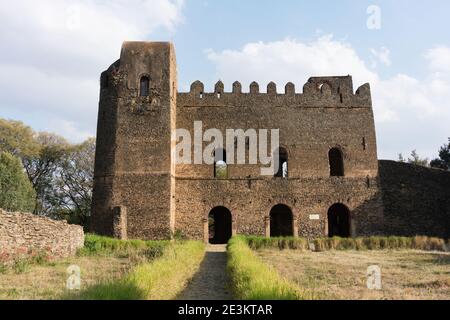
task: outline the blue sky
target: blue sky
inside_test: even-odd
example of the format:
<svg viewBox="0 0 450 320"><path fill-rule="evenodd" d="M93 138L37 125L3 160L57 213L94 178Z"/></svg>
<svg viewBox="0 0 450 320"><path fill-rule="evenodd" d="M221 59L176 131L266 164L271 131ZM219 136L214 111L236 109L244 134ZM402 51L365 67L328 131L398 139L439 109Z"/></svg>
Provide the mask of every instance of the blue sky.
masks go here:
<svg viewBox="0 0 450 320"><path fill-rule="evenodd" d="M445 143L450 135L450 43L449 28L450 2L443 0L433 0L425 2L400 0L382 1L343 0L339 1L298 1L230 0L224 1L184 0L58 0L19 0L12 3L0 3L0 17L2 24L0 39L3 49L0 54L0 117L19 119L36 129L56 132L75 142L95 134L98 97L98 78L101 71L118 58L122 40L169 40L175 43L177 54L180 92L186 90L192 81L200 79L210 91L218 79L224 80L226 90L235 79L241 81L245 87L253 80L258 81L263 89L270 80L277 82L279 93L288 81L295 82L299 93L303 83L311 76L353 74L355 88L369 81L372 88L380 158L396 159L399 151L406 155L415 148L422 156L435 157L440 146ZM375 5L380 11L380 29L368 30L367 20L373 16L366 9Z"/></svg>

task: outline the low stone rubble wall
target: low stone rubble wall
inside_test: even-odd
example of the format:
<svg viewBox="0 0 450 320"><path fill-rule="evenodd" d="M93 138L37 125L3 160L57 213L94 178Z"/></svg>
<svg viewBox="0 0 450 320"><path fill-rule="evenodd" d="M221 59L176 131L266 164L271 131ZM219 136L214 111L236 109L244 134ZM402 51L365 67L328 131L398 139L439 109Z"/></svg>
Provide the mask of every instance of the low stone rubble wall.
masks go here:
<svg viewBox="0 0 450 320"><path fill-rule="evenodd" d="M76 253L77 249L83 247L84 243L84 236L83 227L76 225L70 225L65 221L58 221L28 213L12 213L6 212L0 209L0 262L6 263L18 258L24 258L39 254L44 254L50 258L61 258L70 256Z"/></svg>

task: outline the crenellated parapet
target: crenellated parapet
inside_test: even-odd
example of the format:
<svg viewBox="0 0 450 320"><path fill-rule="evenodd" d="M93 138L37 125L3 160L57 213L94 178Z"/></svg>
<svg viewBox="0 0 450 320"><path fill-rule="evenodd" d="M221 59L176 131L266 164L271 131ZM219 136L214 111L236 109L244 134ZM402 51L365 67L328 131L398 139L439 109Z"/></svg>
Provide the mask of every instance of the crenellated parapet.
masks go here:
<svg viewBox="0 0 450 320"><path fill-rule="evenodd" d="M178 93L177 100L178 107L224 107L228 106L233 107L255 105L270 107L290 106L293 107L322 107L345 108L372 108L370 87L369 84L365 84L360 87L353 94L353 85L351 76L345 76L343 77L311 77L303 87L303 91L297 93L294 84L290 82L285 85L284 93L278 93L277 86L274 82L270 82L266 88L266 92L260 92L260 85L256 82L252 82L249 86L248 92L243 92L241 83L237 81L232 84L232 92L225 92L224 85L222 81L217 82L214 88L214 92L205 92L204 85L201 81L196 81L191 84L190 92L182 93Z"/></svg>

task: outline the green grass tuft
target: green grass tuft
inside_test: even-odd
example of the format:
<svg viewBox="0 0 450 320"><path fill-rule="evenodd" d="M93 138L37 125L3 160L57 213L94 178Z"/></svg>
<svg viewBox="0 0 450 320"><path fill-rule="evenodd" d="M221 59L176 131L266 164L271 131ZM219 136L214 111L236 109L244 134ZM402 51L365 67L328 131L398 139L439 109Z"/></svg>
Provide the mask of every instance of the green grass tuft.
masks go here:
<svg viewBox="0 0 450 320"><path fill-rule="evenodd" d="M150 258L160 256L165 247L168 245L169 241L155 241L133 240L122 240L91 234L87 234L85 237L84 247L78 251L78 255L83 256L109 256L111 255L121 257L128 257L131 255L138 253L146 255Z"/></svg>
<svg viewBox="0 0 450 320"><path fill-rule="evenodd" d="M194 241L166 244L160 257L150 262L143 263L134 268L128 275L121 279L98 284L87 288L71 299L90 300L167 300L175 298L184 288L187 282L194 274L197 270L204 256L205 247L203 243ZM117 249L121 250L130 244L119 244L114 241L103 241L106 239L101 239L102 244L99 249L97 245L94 246L103 253L105 243L109 251L112 245ZM140 247L143 243L132 241L131 245Z"/></svg>
<svg viewBox="0 0 450 320"><path fill-rule="evenodd" d="M315 251L344 250L413 250L436 251L447 251L446 242L442 239L422 236L410 237L401 237L395 236L385 237L375 236L371 237L345 238L336 237L330 238L319 238L309 241L304 238L296 238L292 237L280 238L270 238L251 236L245 237L250 249L257 250L267 248L285 250L283 249L304 250L310 250L310 242L313 246Z"/></svg>
<svg viewBox="0 0 450 320"><path fill-rule="evenodd" d="M235 294L235 298L242 300L297 300L301 298L298 288L286 280L281 278L276 270L262 262L252 251L247 242L246 238L242 237L233 237L228 244L228 263L227 267L231 276L233 289ZM253 238L253 246L258 247L264 242L267 246L267 242L274 244L275 240L265 242L261 239ZM286 243L278 241L278 244L283 243L283 247Z"/></svg>

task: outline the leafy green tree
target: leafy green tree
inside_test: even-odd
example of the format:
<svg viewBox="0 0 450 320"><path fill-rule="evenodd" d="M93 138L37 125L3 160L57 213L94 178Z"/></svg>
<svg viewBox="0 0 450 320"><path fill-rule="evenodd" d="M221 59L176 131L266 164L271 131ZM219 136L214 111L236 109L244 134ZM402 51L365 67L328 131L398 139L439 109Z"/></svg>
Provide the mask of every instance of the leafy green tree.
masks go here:
<svg viewBox="0 0 450 320"><path fill-rule="evenodd" d="M55 175L55 191L59 202L54 204L54 207L60 207L59 214L71 223L75 223L87 227L89 222L91 206L94 171L95 147L95 138L90 138L84 142L71 148L69 152L65 153L60 162L59 167Z"/></svg>
<svg viewBox="0 0 450 320"><path fill-rule="evenodd" d="M441 147L439 154L439 158L434 160L430 163L431 167L436 168L447 170L450 170L450 139L449 137L449 142L448 144Z"/></svg>
<svg viewBox="0 0 450 320"><path fill-rule="evenodd" d="M58 219L64 218L70 222L88 226L92 194L95 146L95 139L91 138L78 145L70 144L62 137L52 133L42 132L36 133L29 127L18 121L0 119L0 152L5 152L19 162L22 178L28 176L27 184L32 186L32 193L33 201L27 200L26 209L31 210L36 214ZM23 179L8 175L3 171L4 181L8 181L4 186L14 183L23 183ZM7 193L2 188L2 199L8 199ZM13 206L9 205L4 207L11 210ZM16 199L10 197L12 201Z"/></svg>
<svg viewBox="0 0 450 320"><path fill-rule="evenodd" d="M34 133L32 129L19 121L0 119L0 151L7 152L22 159L25 156L29 156L38 155L39 147L34 138Z"/></svg>
<svg viewBox="0 0 450 320"><path fill-rule="evenodd" d="M24 171L24 169L19 159L8 152L0 152L0 207L8 211L27 211L29 212L33 210L35 205L35 192Z"/></svg>
<svg viewBox="0 0 450 320"><path fill-rule="evenodd" d="M59 167L64 156L73 148L64 138L54 134L45 132L41 132L34 135L35 142L38 147L38 152L28 156L24 156L22 159L26 172L36 192L36 205L33 212L40 215L51 215L54 203L58 201L55 191L55 174Z"/></svg>

